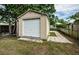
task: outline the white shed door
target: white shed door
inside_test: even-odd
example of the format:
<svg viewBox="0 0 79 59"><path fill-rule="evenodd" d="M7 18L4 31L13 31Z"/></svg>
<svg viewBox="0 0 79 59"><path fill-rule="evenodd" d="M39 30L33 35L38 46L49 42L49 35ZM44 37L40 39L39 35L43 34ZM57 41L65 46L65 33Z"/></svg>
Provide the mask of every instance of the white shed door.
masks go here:
<svg viewBox="0 0 79 59"><path fill-rule="evenodd" d="M23 34L21 35L26 36L39 37L40 37L40 23L39 19L36 19L32 20L23 20Z"/></svg>

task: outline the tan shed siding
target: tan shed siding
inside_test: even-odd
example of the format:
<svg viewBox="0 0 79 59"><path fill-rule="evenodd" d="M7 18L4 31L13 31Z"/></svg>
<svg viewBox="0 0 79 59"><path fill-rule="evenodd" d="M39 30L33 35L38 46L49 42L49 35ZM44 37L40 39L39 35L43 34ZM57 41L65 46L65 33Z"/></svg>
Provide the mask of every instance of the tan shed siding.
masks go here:
<svg viewBox="0 0 79 59"><path fill-rule="evenodd" d="M22 21L24 20L20 19L19 20L19 36L22 36Z"/></svg>
<svg viewBox="0 0 79 59"><path fill-rule="evenodd" d="M46 30L47 34L47 38L48 37L50 29L49 28L49 20L47 16L46 19L47 31Z"/></svg>
<svg viewBox="0 0 79 59"><path fill-rule="evenodd" d="M41 19L41 37L42 39L46 39L47 38L46 35L47 37L46 30L46 17L42 15L40 19Z"/></svg>
<svg viewBox="0 0 79 59"><path fill-rule="evenodd" d="M46 32L45 35L46 33L46 38L48 38L49 32L49 21L47 16L45 16L45 21L46 19L45 23L46 21L45 25L46 27L45 30L46 28Z"/></svg>

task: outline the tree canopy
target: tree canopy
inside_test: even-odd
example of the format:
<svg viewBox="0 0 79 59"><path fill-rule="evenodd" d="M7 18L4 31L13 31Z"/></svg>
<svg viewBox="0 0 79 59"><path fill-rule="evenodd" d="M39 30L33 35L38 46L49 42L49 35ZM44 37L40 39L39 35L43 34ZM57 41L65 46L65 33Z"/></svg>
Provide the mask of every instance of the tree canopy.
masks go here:
<svg viewBox="0 0 79 59"><path fill-rule="evenodd" d="M52 16L52 15L55 11L54 5L52 4L6 4L2 6L5 6L5 10L3 11L10 13L12 14L10 15L14 15L12 16L17 15L14 17L18 16L28 10L28 9L33 10L39 11L45 13L46 13L50 16Z"/></svg>
<svg viewBox="0 0 79 59"><path fill-rule="evenodd" d="M3 21L4 18L6 21L8 21L8 19L12 18L12 21L17 18L17 17L26 11L30 9L30 10L35 10L35 11L38 11L43 13L46 13L49 16L49 18L53 18L54 15L53 14L55 12L54 4L5 4L1 6L4 6L5 7L4 10L3 9L0 9L0 14L2 16L2 19L1 19ZM52 19L52 20L54 20ZM6 19L7 19L7 20ZM51 22L52 22L52 21Z"/></svg>
<svg viewBox="0 0 79 59"><path fill-rule="evenodd" d="M67 26L67 21L66 21L63 19L58 19L57 22L58 22L57 27L59 27L66 28Z"/></svg>
<svg viewBox="0 0 79 59"><path fill-rule="evenodd" d="M77 13L69 17L76 20L79 20L79 12L77 12Z"/></svg>

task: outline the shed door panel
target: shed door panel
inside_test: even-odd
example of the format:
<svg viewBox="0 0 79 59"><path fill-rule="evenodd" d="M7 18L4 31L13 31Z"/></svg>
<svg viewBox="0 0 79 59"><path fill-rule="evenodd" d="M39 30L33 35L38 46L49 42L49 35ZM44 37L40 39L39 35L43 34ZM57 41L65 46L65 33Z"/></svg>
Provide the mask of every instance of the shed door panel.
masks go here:
<svg viewBox="0 0 79 59"><path fill-rule="evenodd" d="M40 37L40 24L39 19L35 19L33 20L24 20L23 23L23 36L29 36L36 37Z"/></svg>

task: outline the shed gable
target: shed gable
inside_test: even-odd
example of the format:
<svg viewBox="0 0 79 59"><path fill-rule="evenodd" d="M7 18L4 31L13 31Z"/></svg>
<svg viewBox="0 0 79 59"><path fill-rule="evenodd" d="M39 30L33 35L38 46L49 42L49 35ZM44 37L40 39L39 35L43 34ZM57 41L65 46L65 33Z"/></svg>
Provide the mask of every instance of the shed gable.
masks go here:
<svg viewBox="0 0 79 59"><path fill-rule="evenodd" d="M34 12L28 12L26 13L21 15L20 19L25 19L36 18L40 18L41 16L42 15Z"/></svg>

